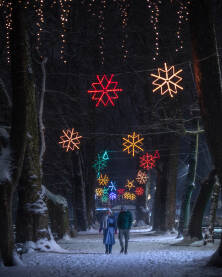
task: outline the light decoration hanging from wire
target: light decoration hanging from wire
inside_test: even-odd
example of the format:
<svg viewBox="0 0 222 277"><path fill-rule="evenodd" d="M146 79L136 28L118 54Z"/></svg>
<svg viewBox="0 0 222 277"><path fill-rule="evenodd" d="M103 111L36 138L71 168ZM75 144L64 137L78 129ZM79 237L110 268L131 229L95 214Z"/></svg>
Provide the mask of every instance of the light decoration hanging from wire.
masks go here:
<svg viewBox="0 0 222 277"><path fill-rule="evenodd" d="M147 174L144 172L140 170L139 170L137 174L136 181L140 184L146 184L149 178Z"/></svg>
<svg viewBox="0 0 222 277"><path fill-rule="evenodd" d="M127 32L128 20L128 15L130 4L131 3L127 0L121 0L119 1L118 1L120 12L122 26L122 30L123 36L121 47L123 52L123 59L126 60L128 56L127 40L128 36Z"/></svg>
<svg viewBox="0 0 222 277"><path fill-rule="evenodd" d="M37 20L36 25L38 29L36 35L36 49L39 49L41 45L41 32L43 31L44 19L44 15L43 11L44 7L44 0L35 0L34 3L34 9L38 19Z"/></svg>
<svg viewBox="0 0 222 277"><path fill-rule="evenodd" d="M178 47L176 48L176 52L177 52L182 49L183 49L184 45L183 47L184 42L182 36L182 30L183 26L187 21L188 23L189 17L189 8L190 2L189 0L179 1L173 1L171 0L171 4L172 3L174 2L177 6L177 12L176 10L177 16L177 20L178 24L177 25L177 29L176 33L177 37L179 44L178 42Z"/></svg>
<svg viewBox="0 0 222 277"><path fill-rule="evenodd" d="M0 1L0 8L3 9L3 18L5 26L6 31L5 32L5 39L6 55L6 59L7 63L10 63L10 33L12 29L12 1ZM19 3L22 4L21 0Z"/></svg>
<svg viewBox="0 0 222 277"><path fill-rule="evenodd" d="M65 148L67 153L70 149L72 151L76 149L79 149L79 145L80 143L79 139L83 137L81 136L79 136L78 132L75 132L74 129L73 127L70 131L70 129L64 130L62 131L64 135L60 137L60 140L62 140L58 143L62 145L62 148Z"/></svg>
<svg viewBox="0 0 222 277"><path fill-rule="evenodd" d="M103 189L101 188L96 188L96 191L95 189L96 196L100 197L103 196Z"/></svg>
<svg viewBox="0 0 222 277"><path fill-rule="evenodd" d="M166 63L164 63L164 68L158 68L158 75L154 74L152 74L150 75L156 79L151 83L156 87L153 90L153 92L160 91L160 94L163 95L167 93L173 98L176 93L177 95L177 90L179 89L183 90L183 87L180 85L178 84L182 81L182 77L179 76L179 72L180 74L183 70L181 69L176 72L175 73L175 68L176 67L172 66L168 68Z"/></svg>
<svg viewBox="0 0 222 277"><path fill-rule="evenodd" d="M110 191L116 191L116 183L117 182L111 181L109 186L108 187Z"/></svg>
<svg viewBox="0 0 222 277"><path fill-rule="evenodd" d="M144 138L141 138L140 135L133 132L133 134L132 135L128 135L127 138L122 138L124 142L123 143L123 147L124 147L123 151L127 151L129 153L127 154L132 154L133 158L135 154L136 153L140 151L144 151L144 149L142 147Z"/></svg>
<svg viewBox="0 0 222 277"><path fill-rule="evenodd" d="M136 195L133 193L131 193L130 196L130 200L133 200L131 201L136 200Z"/></svg>
<svg viewBox="0 0 222 277"><path fill-rule="evenodd" d="M67 61L65 58L65 52L66 36L67 26L68 20L70 16L71 10L71 6L72 0L58 0L58 1L60 8L60 18L62 31L60 35L61 43L60 56L60 60L61 58L66 65Z"/></svg>
<svg viewBox="0 0 222 277"><path fill-rule="evenodd" d="M153 60L156 60L159 55L159 13L160 15L159 7L162 3L162 1L158 0L146 0L148 8L150 9L150 14L151 12L150 19L150 23L152 24L154 35L154 46L155 52L153 58Z"/></svg>
<svg viewBox="0 0 222 277"><path fill-rule="evenodd" d="M134 181L134 180L129 181L131 180L127 180L127 184L124 186L126 187L130 190L129 191L133 188L135 188Z"/></svg>
<svg viewBox="0 0 222 277"><path fill-rule="evenodd" d="M111 200L115 200L117 198L117 194L115 192L111 192L109 195L109 199Z"/></svg>
<svg viewBox="0 0 222 277"><path fill-rule="evenodd" d="M144 155L140 157L140 167L142 167L144 169L149 170L156 166L156 159L159 159L160 158L158 150L156 150L154 154L155 155L150 155L152 154L147 153Z"/></svg>
<svg viewBox="0 0 222 277"><path fill-rule="evenodd" d="M107 186L107 185L109 181L109 177L105 174L103 177L102 173L98 179L97 179L100 185L103 186Z"/></svg>
<svg viewBox="0 0 222 277"><path fill-rule="evenodd" d="M92 94L92 99L93 101L97 101L96 106L97 108L100 104L100 103L106 106L109 104L111 104L113 106L115 106L114 101L112 101L118 99L118 95L117 92L121 92L122 90L121 88L117 88L118 84L118 82L113 82L112 80L114 76L114 74L111 74L110 78L109 78L104 74L101 78L98 74L97 77L98 82L92 83L93 90L88 90L88 93Z"/></svg>
<svg viewBox="0 0 222 277"><path fill-rule="evenodd" d="M135 190L135 194L139 196L142 196L144 194L144 190L143 187L137 187Z"/></svg>
<svg viewBox="0 0 222 277"><path fill-rule="evenodd" d="M136 195L133 193L129 192L125 192L123 195L123 198L127 200L135 200L136 199Z"/></svg>
<svg viewBox="0 0 222 277"><path fill-rule="evenodd" d="M105 31L104 23L105 19L104 15L106 7L106 0L100 0L100 6L98 18L99 20L98 32L99 40L99 50L101 59L101 63L103 66L105 58L104 57L104 29Z"/></svg>
<svg viewBox="0 0 222 277"><path fill-rule="evenodd" d="M97 158L94 163L93 166L95 169L97 173L97 178L99 178L101 170L103 170L107 165L107 160L105 160L101 157L103 156L99 154L97 154Z"/></svg>

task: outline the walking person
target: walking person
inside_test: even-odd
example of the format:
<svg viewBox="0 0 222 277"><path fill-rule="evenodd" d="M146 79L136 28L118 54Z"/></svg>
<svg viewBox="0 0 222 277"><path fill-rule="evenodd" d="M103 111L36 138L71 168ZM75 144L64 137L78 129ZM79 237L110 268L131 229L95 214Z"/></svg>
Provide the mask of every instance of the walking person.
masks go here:
<svg viewBox="0 0 222 277"><path fill-rule="evenodd" d="M100 233L103 229L103 242L105 245L105 254L111 254L112 252L112 247L115 243L115 235L117 232L117 224L115 216L113 215L111 210L108 210L106 215L103 218L101 222L99 231Z"/></svg>
<svg viewBox="0 0 222 277"><path fill-rule="evenodd" d="M118 216L117 222L117 226L119 230L119 238L120 246L121 248L120 253L124 253L127 254L128 248L129 233L132 225L132 215L130 211L126 210L126 208L122 206L121 209L121 210ZM123 241L123 237L124 237L125 243L124 245Z"/></svg>

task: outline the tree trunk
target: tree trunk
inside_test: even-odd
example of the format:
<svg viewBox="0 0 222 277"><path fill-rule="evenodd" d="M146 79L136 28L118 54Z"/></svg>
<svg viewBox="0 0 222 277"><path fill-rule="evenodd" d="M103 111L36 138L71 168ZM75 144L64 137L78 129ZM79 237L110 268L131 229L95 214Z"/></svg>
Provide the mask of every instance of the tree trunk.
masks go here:
<svg viewBox="0 0 222 277"><path fill-rule="evenodd" d="M208 179L201 184L201 188L196 202L193 210L189 226L188 233L187 235L191 237L192 238L196 238L199 240L203 239L202 234L202 222L204 214L204 212L211 195L213 187L215 183L215 170L213 170L209 175Z"/></svg>
<svg viewBox="0 0 222 277"><path fill-rule="evenodd" d="M179 222L178 233L178 237L182 236L184 232L184 229L187 229L190 217L190 205L192 193L195 185L194 183L195 181L197 163L198 151L198 142L199 144L198 136L200 135L196 134L196 140L192 139L191 144L191 155L189 163L189 167L186 181L185 185L185 189L181 206L180 217Z"/></svg>
<svg viewBox="0 0 222 277"><path fill-rule="evenodd" d="M26 134L27 130L26 126L27 114L27 101L28 89L26 85L28 78L27 53L26 50L25 29L23 9L23 5L17 1L12 1L12 29L10 37L12 81L12 92L13 96L12 99L13 103L12 114L12 123L10 137L10 145L11 157L9 157L10 163L11 177L8 179L1 180L0 203L0 221L5 223L0 230L0 250L3 262L6 266L10 266L14 264L13 253L14 242L12 226L12 197L21 174L25 152L26 144Z"/></svg>
<svg viewBox="0 0 222 277"><path fill-rule="evenodd" d="M222 134L221 122L222 112L222 94L219 58L217 48L212 12L213 8L216 3L212 1L195 0L191 1L190 16L190 26L192 45L192 52L194 72L200 107L209 147L220 182L222 184L222 140L221 142ZM210 262L211 265L222 266L222 240L219 247Z"/></svg>

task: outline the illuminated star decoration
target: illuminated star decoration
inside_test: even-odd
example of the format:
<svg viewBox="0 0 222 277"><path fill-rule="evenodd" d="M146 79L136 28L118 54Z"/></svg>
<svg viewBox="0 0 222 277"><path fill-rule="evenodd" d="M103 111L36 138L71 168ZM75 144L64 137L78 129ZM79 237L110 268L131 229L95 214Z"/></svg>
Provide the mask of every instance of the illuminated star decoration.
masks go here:
<svg viewBox="0 0 222 277"><path fill-rule="evenodd" d="M140 167L141 167L147 170L151 169L156 166L156 159L159 159L160 158L158 150L156 150L154 154L154 155L149 154L147 153L141 157L140 158Z"/></svg>
<svg viewBox="0 0 222 277"><path fill-rule="evenodd" d="M130 191L134 186L135 188L134 184L134 180L130 181L131 180L127 180L127 185L125 185L126 188L127 186Z"/></svg>
<svg viewBox="0 0 222 277"><path fill-rule="evenodd" d="M118 82L113 82L112 79L114 75L113 73L110 78L106 78L108 77L104 74L101 78L98 74L97 77L98 82L96 83L92 83L93 90L88 90L88 93L92 93L92 100L97 101L96 106L97 108L101 102L104 106L106 106L110 103L113 107L114 105L113 99L114 100L118 99L118 97L117 92L121 92L123 90L119 88L117 88L118 84Z"/></svg>
<svg viewBox="0 0 222 277"><path fill-rule="evenodd" d="M143 195L144 191L145 190L141 187L137 187L135 191L135 194L139 196Z"/></svg>
<svg viewBox="0 0 222 277"><path fill-rule="evenodd" d="M111 190L109 191L116 191L116 182L111 181L109 187L107 187Z"/></svg>
<svg viewBox="0 0 222 277"><path fill-rule="evenodd" d="M79 146L78 146L80 143L79 139L83 137L81 136L80 135L79 137L78 132L74 132L74 128L65 130L62 131L64 135L60 137L61 141L60 140L59 144L62 144L62 148L66 148L66 152L69 152L67 151L71 150L79 149Z"/></svg>
<svg viewBox="0 0 222 277"><path fill-rule="evenodd" d="M103 189L101 188L96 188L95 192L96 194L96 196L103 196Z"/></svg>
<svg viewBox="0 0 222 277"><path fill-rule="evenodd" d="M164 65L164 69L158 68L158 75L152 74L150 75L155 78L157 78L151 83L155 86L156 86L153 90L153 92L160 91L162 96L163 95L166 93L169 93L170 97L174 98L174 94L177 94L177 89L179 89L183 90L183 87L178 84L182 81L182 77L178 76L179 73L182 72L182 69L181 69L176 72L175 73L175 68L176 67L172 66L169 68L167 68L167 64L165 62Z"/></svg>
<svg viewBox="0 0 222 277"><path fill-rule="evenodd" d="M147 181L149 177L148 176L146 173L141 171L140 169L137 174L137 175L136 179L139 184L146 184Z"/></svg>
<svg viewBox="0 0 222 277"><path fill-rule="evenodd" d="M107 186L107 185L109 181L109 179L107 175L105 174L103 177L102 173L98 179L99 184L102 186Z"/></svg>
<svg viewBox="0 0 222 277"><path fill-rule="evenodd" d="M115 200L117 197L116 193L112 192L109 194L109 199L111 200Z"/></svg>
<svg viewBox="0 0 222 277"><path fill-rule="evenodd" d="M128 154L132 154L133 158L135 154L135 152L140 151L144 151L144 150L141 146L143 145L142 140L143 142L144 138L140 138L140 135L133 132L133 134L128 136L127 138L122 138L124 142L123 143L124 148L123 151L128 151Z"/></svg>

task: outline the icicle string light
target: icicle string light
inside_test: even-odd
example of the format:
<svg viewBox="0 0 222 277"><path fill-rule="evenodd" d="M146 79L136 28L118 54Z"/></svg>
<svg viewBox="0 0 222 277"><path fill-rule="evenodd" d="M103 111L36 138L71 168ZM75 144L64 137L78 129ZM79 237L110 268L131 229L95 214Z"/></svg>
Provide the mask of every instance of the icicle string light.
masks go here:
<svg viewBox="0 0 222 277"><path fill-rule="evenodd" d="M61 42L60 57L66 65L67 61L64 56L64 53L66 41L66 25L68 21L70 15L71 7L72 0L58 0L60 8L60 19L61 23L62 31L60 35Z"/></svg>
<svg viewBox="0 0 222 277"><path fill-rule="evenodd" d="M146 0L148 8L149 8L151 13L150 18L150 23L151 23L153 27L154 37L154 53L153 60L156 60L159 55L159 7L162 3L162 1L158 0Z"/></svg>
<svg viewBox="0 0 222 277"><path fill-rule="evenodd" d="M100 0L100 6L98 18L99 20L98 32L99 38L99 50L101 59L101 63L103 66L104 62L104 33L105 29L104 24L105 19L104 14L106 7L106 0Z"/></svg>
<svg viewBox="0 0 222 277"><path fill-rule="evenodd" d="M130 0L120 0L119 3L121 19L122 26L123 38L121 46L123 53L123 59L126 60L128 56L127 41L128 36L127 32L128 20L128 11L130 6L129 1Z"/></svg>
<svg viewBox="0 0 222 277"><path fill-rule="evenodd" d="M177 12L177 18L178 22L177 26L177 31L176 33L177 37L179 44L178 42L178 47L176 48L176 52L184 48L183 47L184 42L182 36L182 28L184 24L188 21L189 15L189 9L190 1L184 0L186 1L180 2L182 1L176 1L180 4L179 5Z"/></svg>
<svg viewBox="0 0 222 277"><path fill-rule="evenodd" d="M43 11L44 5L44 0L35 0L33 7L38 18L36 24L37 28L36 39L36 47L38 50L41 45L41 33L43 29L44 19L44 15Z"/></svg>

